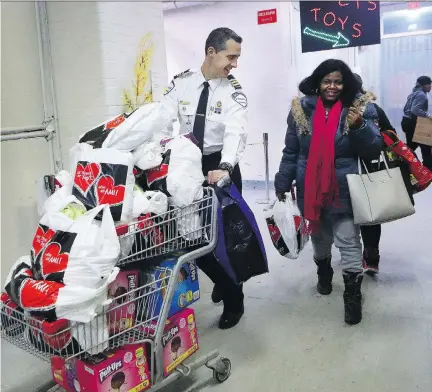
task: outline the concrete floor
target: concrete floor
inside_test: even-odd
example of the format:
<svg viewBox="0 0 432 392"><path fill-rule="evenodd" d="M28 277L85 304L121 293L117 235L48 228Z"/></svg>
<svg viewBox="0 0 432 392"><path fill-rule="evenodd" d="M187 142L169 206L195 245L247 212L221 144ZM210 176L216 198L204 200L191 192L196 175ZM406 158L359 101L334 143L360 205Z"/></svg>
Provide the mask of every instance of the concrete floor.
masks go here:
<svg viewBox="0 0 432 392"><path fill-rule="evenodd" d="M310 243L297 261L280 257L272 245L262 215L263 206L253 203L264 196L263 191L246 191L246 196L262 228L270 262L271 273L254 279L245 285L245 316L236 328L226 331L217 330L216 324L222 308L212 304L210 299L211 285L205 276L201 275L202 298L196 306L201 347L200 352L204 353L216 348L232 361L232 375L223 385L215 384L208 369L203 368L195 372L190 379L181 380L163 391L170 392L190 391L193 382L198 382L200 391L249 392L273 391L278 392L310 391L331 392L345 391L354 392L395 392L432 391L432 257L430 245L432 230L431 217L432 189L415 196L417 213L413 216L384 226L381 247L382 262L380 276L375 279L365 276L363 288L364 298L364 318L361 324L349 328L343 321L343 285L338 252L334 251L335 276L333 293L327 297L320 296L315 290L316 276ZM50 378L49 367L4 342L2 348L2 392L36 392Z"/></svg>

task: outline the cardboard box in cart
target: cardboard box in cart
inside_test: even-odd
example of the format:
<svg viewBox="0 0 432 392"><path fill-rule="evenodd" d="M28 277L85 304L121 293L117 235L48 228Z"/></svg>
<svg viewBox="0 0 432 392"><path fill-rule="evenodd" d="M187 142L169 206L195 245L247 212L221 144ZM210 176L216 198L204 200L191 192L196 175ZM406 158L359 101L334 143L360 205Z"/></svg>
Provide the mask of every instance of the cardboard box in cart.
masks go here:
<svg viewBox="0 0 432 392"><path fill-rule="evenodd" d="M64 358L55 356L51 360L51 368L54 381L69 392L141 392L151 387L151 376L149 371L148 356L144 345L136 344L130 344L120 348L102 353L92 357L86 360L72 359L66 362Z"/></svg>
<svg viewBox="0 0 432 392"><path fill-rule="evenodd" d="M193 309L187 308L171 317L169 317L166 323L162 337L164 376L168 376L179 365L199 349L198 339L198 335L195 316ZM157 323L153 321L152 325L148 325L141 327L144 333L148 333L151 329L153 333Z"/></svg>
<svg viewBox="0 0 432 392"><path fill-rule="evenodd" d="M108 286L109 296L112 301L108 308L107 321L109 324L109 328L110 336L115 335L125 330L133 327L135 321L137 308L136 300L139 290L135 290L139 287L139 271L120 271L115 280Z"/></svg>
<svg viewBox="0 0 432 392"><path fill-rule="evenodd" d="M418 117L413 139L414 142L425 145L432 146L432 119L420 117Z"/></svg>
<svg viewBox="0 0 432 392"><path fill-rule="evenodd" d="M192 262L185 263L181 269L172 299L172 302L168 317L172 316L189 306L200 298L200 293L197 267L195 261L190 261ZM178 260L178 258L182 253L178 252L175 256L164 261L158 266L143 272L143 282L148 283L163 279L166 275L166 268L173 270ZM159 314L162 306L163 300L166 294L166 288L163 287L160 295L157 296L155 307L154 314ZM157 283L158 286L167 286L169 280L163 280Z"/></svg>

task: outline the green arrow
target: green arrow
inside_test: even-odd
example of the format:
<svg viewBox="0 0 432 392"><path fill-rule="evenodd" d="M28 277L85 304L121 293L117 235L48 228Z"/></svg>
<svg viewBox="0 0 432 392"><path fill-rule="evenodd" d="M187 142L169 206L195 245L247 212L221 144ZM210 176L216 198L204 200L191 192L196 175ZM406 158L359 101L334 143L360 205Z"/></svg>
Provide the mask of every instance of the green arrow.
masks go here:
<svg viewBox="0 0 432 392"><path fill-rule="evenodd" d="M342 33L338 32L337 35L333 35L326 33L318 31L313 30L308 27L306 27L303 32L306 35L308 35L325 41L333 43L333 48L343 47L347 46L351 43L350 42Z"/></svg>

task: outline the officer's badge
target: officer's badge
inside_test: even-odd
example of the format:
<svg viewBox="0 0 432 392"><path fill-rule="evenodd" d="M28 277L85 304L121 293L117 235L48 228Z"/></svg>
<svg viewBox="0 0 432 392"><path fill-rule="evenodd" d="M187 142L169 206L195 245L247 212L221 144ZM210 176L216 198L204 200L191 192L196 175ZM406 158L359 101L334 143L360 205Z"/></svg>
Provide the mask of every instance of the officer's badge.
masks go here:
<svg viewBox="0 0 432 392"><path fill-rule="evenodd" d="M222 108L222 102L220 101L219 100L216 104L216 106L214 110L215 113L220 114L221 114Z"/></svg>

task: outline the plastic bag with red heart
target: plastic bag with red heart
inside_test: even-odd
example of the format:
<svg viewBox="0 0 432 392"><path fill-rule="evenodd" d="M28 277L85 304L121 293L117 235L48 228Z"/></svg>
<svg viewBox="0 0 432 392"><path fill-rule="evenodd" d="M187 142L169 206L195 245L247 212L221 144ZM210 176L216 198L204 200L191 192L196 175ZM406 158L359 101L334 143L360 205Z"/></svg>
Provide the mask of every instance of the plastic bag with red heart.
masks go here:
<svg viewBox="0 0 432 392"><path fill-rule="evenodd" d="M107 278L113 270L117 262L120 252L120 246L115 226L108 206L101 205L89 211L74 221L61 213L54 213L43 215L35 234L32 245L32 265L34 274L37 279L43 279L80 287L97 288L102 280ZM96 222L95 218L103 210L102 222Z"/></svg>
<svg viewBox="0 0 432 392"><path fill-rule="evenodd" d="M137 232L135 236L135 240L130 254L139 254L146 250L159 248L164 244L168 242L172 244L173 237L176 233L175 220L167 218L167 214L156 216L152 214L146 214L139 217L136 224L134 225Z"/></svg>
<svg viewBox="0 0 432 392"><path fill-rule="evenodd" d="M82 350L79 344L72 335L69 321L65 319L61 319L50 322L45 320L41 317L33 317L27 318L26 322L29 326L25 336L27 341L40 351L55 354L62 356L70 355L79 353Z"/></svg>
<svg viewBox="0 0 432 392"><path fill-rule="evenodd" d="M110 131L118 126L125 121L128 115L123 113L112 118L106 122L104 122L95 127L80 137L79 143L86 143L94 146L95 147L101 147L103 143L108 136Z"/></svg>
<svg viewBox="0 0 432 392"><path fill-rule="evenodd" d="M72 194L85 205L88 210L103 204L109 204L114 221L119 221L128 222L132 219L133 203L133 188L135 183L135 179L133 173L133 160L132 153L122 152L112 148L106 148L92 149L91 146L82 143L75 146L70 150L71 158L71 164L74 168Z"/></svg>
<svg viewBox="0 0 432 392"><path fill-rule="evenodd" d="M171 196L167 189L167 178L169 169L169 165L171 153L171 150L167 150L163 155L162 163L158 166L152 169L147 170L144 172L145 178L145 182L143 190L148 189L148 190L159 191L163 193L169 197ZM140 185L141 183L144 181L140 181Z"/></svg>
<svg viewBox="0 0 432 392"><path fill-rule="evenodd" d="M24 331L26 326L24 322L24 317L23 310L16 304L12 300L9 295L5 291L1 295L1 330L4 331L7 335L12 337L21 335Z"/></svg>
<svg viewBox="0 0 432 392"><path fill-rule="evenodd" d="M77 285L66 285L63 283L45 280L35 279L32 272L30 264L30 257L24 256L17 260L10 272L6 280L5 289L7 293L13 301L31 316L41 317L45 320L52 322L61 318L65 318L71 321L75 321L85 323L93 320L96 315L108 302L108 285L114 280L118 273L118 268L114 268L112 272L104 279L99 279L98 286L93 288Z"/></svg>

